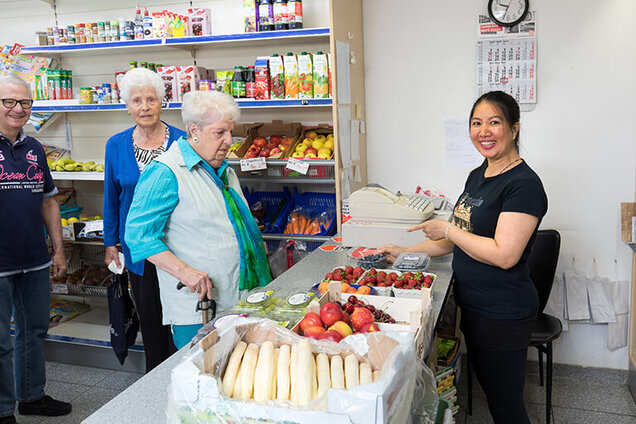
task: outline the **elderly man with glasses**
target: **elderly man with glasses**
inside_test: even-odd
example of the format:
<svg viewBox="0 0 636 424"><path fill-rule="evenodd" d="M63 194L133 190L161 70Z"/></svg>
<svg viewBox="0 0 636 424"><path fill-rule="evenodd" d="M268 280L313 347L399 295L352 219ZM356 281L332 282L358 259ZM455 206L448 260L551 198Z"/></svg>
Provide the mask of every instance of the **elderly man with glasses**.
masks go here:
<svg viewBox="0 0 636 424"><path fill-rule="evenodd" d="M46 378L43 346L49 323L49 266L55 275L63 275L67 268L62 242L59 206L53 197L57 192L48 167L44 150L37 140L24 134L23 127L29 118L33 102L28 83L14 76L0 76L0 424L16 424L14 413L16 400L19 401L18 410L21 415L37 415L56 416L71 413L70 403L58 401L44 394ZM10 322L12 314L15 322L15 350L11 341ZM52 259L49 253L45 238L45 226L50 238L54 252Z"/></svg>

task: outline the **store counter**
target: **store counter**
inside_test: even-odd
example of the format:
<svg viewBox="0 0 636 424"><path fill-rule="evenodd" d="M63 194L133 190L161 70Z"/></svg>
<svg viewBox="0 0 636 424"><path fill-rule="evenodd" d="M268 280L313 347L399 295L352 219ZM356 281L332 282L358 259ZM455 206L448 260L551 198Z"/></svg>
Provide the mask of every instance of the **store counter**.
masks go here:
<svg viewBox="0 0 636 424"><path fill-rule="evenodd" d="M190 346L186 346L132 385L82 422L86 424L137 424L143 422L159 424L167 422L166 407L168 400L168 392L167 387L170 381L170 374L173 368L182 361ZM355 261L349 259L344 251L336 252L327 252L317 249L270 284L271 288L301 289L311 287L335 267L347 265L355 265ZM452 275L451 264L451 254L444 257L432 259L428 271L437 275L433 290L433 299L432 304L436 328L442 311L448 297Z"/></svg>

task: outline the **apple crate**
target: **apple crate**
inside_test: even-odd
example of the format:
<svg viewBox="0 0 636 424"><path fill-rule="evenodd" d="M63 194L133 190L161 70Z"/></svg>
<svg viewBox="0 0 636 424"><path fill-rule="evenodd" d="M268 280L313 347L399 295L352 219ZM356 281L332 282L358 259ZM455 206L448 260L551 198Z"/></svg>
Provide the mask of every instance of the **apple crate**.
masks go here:
<svg viewBox="0 0 636 424"><path fill-rule="evenodd" d="M297 188L294 188L294 194L279 217L275 225L278 231L282 234L287 226L289 217L296 207L306 208L312 211L325 211L330 217L328 226L321 225L321 231L315 236L325 236L334 234L337 226L336 221L336 203L335 194L327 193L322 193L308 192L299 194ZM293 233L289 235L295 235Z"/></svg>
<svg viewBox="0 0 636 424"><path fill-rule="evenodd" d="M326 136L334 133L333 126L326 124L320 124L315 126L304 126L300 135L298 139L290 148L287 153L284 157L291 157L295 151L297 146L303 142L307 138L306 134L310 132L315 132L318 136L321 135ZM320 160L313 158L304 158L310 160ZM332 151L332 155L330 159L333 158L333 149Z"/></svg>
<svg viewBox="0 0 636 424"><path fill-rule="evenodd" d="M265 223L266 228L262 233L279 233L278 229L275 225L279 217L284 212L285 207L292 197L289 188L285 187L282 192L265 192L257 191L250 193L249 189L246 187L242 190L250 208L256 203L260 201L263 205L266 211L264 218L261 221Z"/></svg>
<svg viewBox="0 0 636 424"><path fill-rule="evenodd" d="M255 131L255 129L264 124L260 123L245 123L241 124L235 124L232 134L233 143L240 143L239 147L228 152L227 158L231 159L235 159L242 158L251 143L247 144L245 143Z"/></svg>
<svg viewBox="0 0 636 424"><path fill-rule="evenodd" d="M251 124L247 137L240 147L227 156L230 158L243 158L248 151L249 148L257 137L263 137L268 138L274 135L278 135L282 137L290 137L292 140L290 146L282 152L270 158L275 159L281 158L286 156L290 148L295 145L300 135L302 128L302 124L298 122L284 122L280 120L274 120L270 123L259 123Z"/></svg>

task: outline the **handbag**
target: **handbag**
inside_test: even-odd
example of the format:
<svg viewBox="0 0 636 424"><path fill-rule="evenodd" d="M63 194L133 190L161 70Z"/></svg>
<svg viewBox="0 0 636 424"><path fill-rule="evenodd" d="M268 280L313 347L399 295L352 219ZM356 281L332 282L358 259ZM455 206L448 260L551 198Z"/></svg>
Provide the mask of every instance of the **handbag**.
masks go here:
<svg viewBox="0 0 636 424"><path fill-rule="evenodd" d="M136 339L139 328L139 321L134 304L129 294L128 287L128 273L113 275L113 282L107 289L109 316L110 343L113 350L121 365L123 365L128 352L128 348L134 344Z"/></svg>

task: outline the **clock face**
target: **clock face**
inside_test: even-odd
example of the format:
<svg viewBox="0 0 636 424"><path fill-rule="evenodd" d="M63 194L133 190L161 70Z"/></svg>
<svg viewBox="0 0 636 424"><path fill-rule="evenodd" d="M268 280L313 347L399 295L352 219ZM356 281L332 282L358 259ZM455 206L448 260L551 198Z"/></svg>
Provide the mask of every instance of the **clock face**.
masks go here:
<svg viewBox="0 0 636 424"><path fill-rule="evenodd" d="M525 16L528 11L529 5L529 0L489 0L488 10L491 17L498 24L506 26L512 26L518 24Z"/></svg>

